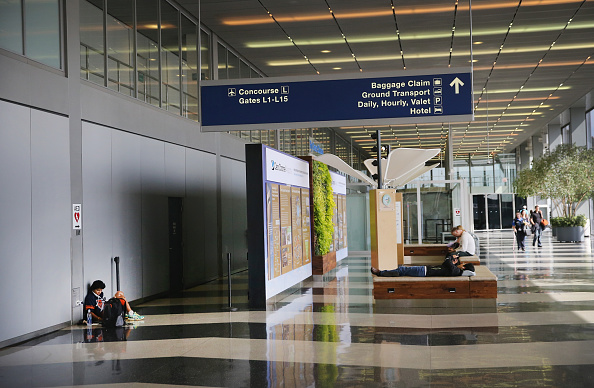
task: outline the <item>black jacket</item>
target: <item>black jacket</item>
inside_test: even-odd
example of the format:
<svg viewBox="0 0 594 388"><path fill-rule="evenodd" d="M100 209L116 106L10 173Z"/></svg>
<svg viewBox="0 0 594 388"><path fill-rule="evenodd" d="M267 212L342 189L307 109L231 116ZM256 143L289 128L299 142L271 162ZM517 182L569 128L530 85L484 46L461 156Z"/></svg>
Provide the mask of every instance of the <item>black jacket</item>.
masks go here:
<svg viewBox="0 0 594 388"><path fill-rule="evenodd" d="M444 261L440 266L436 266L432 267L427 265L427 270L426 275L427 277L432 276L461 276L463 271L455 265L453 264L452 260L448 258L444 260Z"/></svg>

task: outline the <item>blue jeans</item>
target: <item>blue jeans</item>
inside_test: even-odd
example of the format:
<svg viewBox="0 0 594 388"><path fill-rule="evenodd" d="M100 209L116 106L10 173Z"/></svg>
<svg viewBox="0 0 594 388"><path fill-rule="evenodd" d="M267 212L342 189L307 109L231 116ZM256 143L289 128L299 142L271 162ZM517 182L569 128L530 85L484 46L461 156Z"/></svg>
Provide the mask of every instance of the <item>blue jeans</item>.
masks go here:
<svg viewBox="0 0 594 388"><path fill-rule="evenodd" d="M402 266L392 270L384 270L380 271L379 276L388 277L406 276L419 277L426 277L426 266Z"/></svg>
<svg viewBox="0 0 594 388"><path fill-rule="evenodd" d="M525 249L525 242L524 244L525 238L525 233L520 231L517 231L516 234L516 238L518 249Z"/></svg>
<svg viewBox="0 0 594 388"><path fill-rule="evenodd" d="M541 246L541 238L542 230L540 226L541 225L536 225L535 229L534 227L533 240L533 247L537 241L538 242L538 246Z"/></svg>

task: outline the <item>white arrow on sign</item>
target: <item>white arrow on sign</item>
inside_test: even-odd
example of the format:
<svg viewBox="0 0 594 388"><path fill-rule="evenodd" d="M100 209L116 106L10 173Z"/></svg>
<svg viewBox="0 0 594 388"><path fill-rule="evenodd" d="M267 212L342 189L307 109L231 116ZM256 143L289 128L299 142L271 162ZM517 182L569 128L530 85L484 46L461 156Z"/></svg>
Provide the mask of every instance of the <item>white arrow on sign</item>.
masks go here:
<svg viewBox="0 0 594 388"><path fill-rule="evenodd" d="M460 86L464 86L464 83L457 77L449 84L452 88L453 85L455 88L455 94L459 94L459 88Z"/></svg>

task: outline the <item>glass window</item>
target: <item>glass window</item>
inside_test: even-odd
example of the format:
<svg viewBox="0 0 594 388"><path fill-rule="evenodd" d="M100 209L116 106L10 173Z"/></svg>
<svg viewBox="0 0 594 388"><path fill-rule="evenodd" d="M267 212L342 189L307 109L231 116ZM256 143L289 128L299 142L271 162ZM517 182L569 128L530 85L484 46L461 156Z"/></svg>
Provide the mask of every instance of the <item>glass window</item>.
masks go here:
<svg viewBox="0 0 594 388"><path fill-rule="evenodd" d="M251 133L251 142L256 143L262 143L261 132L260 130L252 130Z"/></svg>
<svg viewBox="0 0 594 388"><path fill-rule="evenodd" d="M224 46L219 43L218 46L218 78L221 79L228 79L227 72L227 50Z"/></svg>
<svg viewBox="0 0 594 388"><path fill-rule="evenodd" d="M250 68L250 78L260 78L260 75L254 70Z"/></svg>
<svg viewBox="0 0 594 388"><path fill-rule="evenodd" d="M103 1L99 0L89 0L80 2L80 39L81 61L81 78L88 80L101 85L105 84L104 48L103 31Z"/></svg>
<svg viewBox="0 0 594 388"><path fill-rule="evenodd" d="M162 73L161 71L162 93L161 97L162 103L162 107L170 111L175 111L180 112L181 105L180 84L180 67L179 44L179 13L177 9L172 6L166 1L162 0L161 3L161 59Z"/></svg>
<svg viewBox="0 0 594 388"><path fill-rule="evenodd" d="M228 72L228 78L231 79L236 79L240 78L239 63L239 59L236 55L229 51L228 54L228 62L227 66Z"/></svg>
<svg viewBox="0 0 594 388"><path fill-rule="evenodd" d="M239 77L242 78L250 78L250 70L249 65L245 63L246 62L240 60L240 66Z"/></svg>
<svg viewBox="0 0 594 388"><path fill-rule="evenodd" d="M0 1L0 48L8 50L23 55L22 16L21 0L6 0L4 1Z"/></svg>
<svg viewBox="0 0 594 388"><path fill-rule="evenodd" d="M489 229L500 229L501 227L500 215L499 194L487 194L487 205L488 217Z"/></svg>
<svg viewBox="0 0 594 388"><path fill-rule="evenodd" d="M158 15L159 5L158 0L144 0L137 3L137 86L139 99L155 106L160 106L159 85L160 85L159 68L159 59L160 59L158 46L159 38L159 19Z"/></svg>
<svg viewBox="0 0 594 388"><path fill-rule="evenodd" d="M349 158L350 152L350 144L349 144L343 139L339 136L335 136L335 155L342 159L345 163L349 164L350 162Z"/></svg>
<svg viewBox="0 0 594 388"><path fill-rule="evenodd" d="M107 0L107 16L106 20L107 40L108 70L108 88L130 96L134 96L134 41L133 37L134 25L134 0Z"/></svg>
<svg viewBox="0 0 594 388"><path fill-rule="evenodd" d="M210 43L210 36L204 31L200 29L201 39L200 44L201 62L200 67L201 65L201 80L208 80L212 79L210 68L210 60L211 56Z"/></svg>
<svg viewBox="0 0 594 388"><path fill-rule="evenodd" d="M198 45L197 26L190 20L184 16L182 16L181 30L182 34L182 79L182 112L183 116L198 121Z"/></svg>
<svg viewBox="0 0 594 388"><path fill-rule="evenodd" d="M25 0L25 55L29 58L55 68L61 68L60 31L60 6L58 0Z"/></svg>
<svg viewBox="0 0 594 388"><path fill-rule="evenodd" d="M261 139L262 144L265 144L271 147L275 147L275 131L273 130L262 130L261 133Z"/></svg>

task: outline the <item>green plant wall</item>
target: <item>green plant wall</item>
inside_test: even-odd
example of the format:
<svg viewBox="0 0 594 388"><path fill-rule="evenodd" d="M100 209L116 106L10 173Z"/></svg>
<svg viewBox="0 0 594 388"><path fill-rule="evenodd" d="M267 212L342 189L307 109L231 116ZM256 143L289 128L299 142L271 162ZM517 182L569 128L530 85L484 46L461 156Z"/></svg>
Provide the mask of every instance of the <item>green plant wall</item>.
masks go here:
<svg viewBox="0 0 594 388"><path fill-rule="evenodd" d="M313 187L313 207L314 213L313 217L314 251L314 255L324 255L328 253L333 240L333 236L334 226L332 221L335 204L333 197L332 183L332 179L329 171L327 165L317 161L313 161L312 171Z"/></svg>

